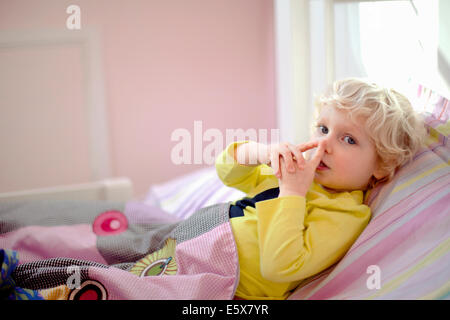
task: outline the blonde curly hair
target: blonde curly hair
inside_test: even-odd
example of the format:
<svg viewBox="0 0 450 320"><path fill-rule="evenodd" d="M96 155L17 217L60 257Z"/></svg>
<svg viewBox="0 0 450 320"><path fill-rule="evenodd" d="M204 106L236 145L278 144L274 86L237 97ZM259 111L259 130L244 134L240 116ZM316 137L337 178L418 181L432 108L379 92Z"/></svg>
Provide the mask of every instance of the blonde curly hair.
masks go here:
<svg viewBox="0 0 450 320"><path fill-rule="evenodd" d="M397 168L411 161L415 153L424 145L427 132L422 119L414 110L409 100L402 94L392 89L384 87L365 79L355 78L347 78L334 82L328 92L316 98L315 102L317 114L320 114L320 110L327 105L331 105L339 109L349 111L350 118L359 117L365 118L365 126L367 134L375 146L381 167L388 175L379 180L372 177L367 188L372 188L381 182L391 180Z"/></svg>

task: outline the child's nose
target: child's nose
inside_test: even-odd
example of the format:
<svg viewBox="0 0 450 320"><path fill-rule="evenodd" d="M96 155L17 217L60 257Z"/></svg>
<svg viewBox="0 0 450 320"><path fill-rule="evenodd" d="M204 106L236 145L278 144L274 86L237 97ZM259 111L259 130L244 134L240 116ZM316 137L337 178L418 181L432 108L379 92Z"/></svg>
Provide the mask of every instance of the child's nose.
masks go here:
<svg viewBox="0 0 450 320"><path fill-rule="evenodd" d="M324 152L327 153L331 153L332 149L331 143L331 139L328 137L324 137L319 139L319 142L322 142L323 140L324 146Z"/></svg>

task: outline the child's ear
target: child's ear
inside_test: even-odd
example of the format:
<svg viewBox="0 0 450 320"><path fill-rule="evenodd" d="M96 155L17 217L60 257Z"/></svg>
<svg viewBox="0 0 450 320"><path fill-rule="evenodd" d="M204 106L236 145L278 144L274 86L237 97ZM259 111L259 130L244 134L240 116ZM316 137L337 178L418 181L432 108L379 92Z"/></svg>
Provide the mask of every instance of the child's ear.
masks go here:
<svg viewBox="0 0 450 320"><path fill-rule="evenodd" d="M378 161L377 164L376 168L373 174L374 177L378 180L380 180L385 177L389 175L389 171L385 168L383 168L381 161Z"/></svg>

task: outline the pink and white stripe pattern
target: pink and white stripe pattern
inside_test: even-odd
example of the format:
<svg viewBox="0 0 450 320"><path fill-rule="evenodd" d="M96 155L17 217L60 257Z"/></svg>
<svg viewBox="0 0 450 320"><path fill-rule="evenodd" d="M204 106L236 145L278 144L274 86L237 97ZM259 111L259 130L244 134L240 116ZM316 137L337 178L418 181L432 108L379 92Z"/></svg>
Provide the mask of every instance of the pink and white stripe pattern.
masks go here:
<svg viewBox="0 0 450 320"><path fill-rule="evenodd" d="M215 167L208 167L169 181L168 182L152 186L143 202L149 205L153 205L158 206L167 212L179 218L184 219L193 214L196 210L210 205L232 201L242 198L246 194L239 190L225 186L222 181L218 178Z"/></svg>

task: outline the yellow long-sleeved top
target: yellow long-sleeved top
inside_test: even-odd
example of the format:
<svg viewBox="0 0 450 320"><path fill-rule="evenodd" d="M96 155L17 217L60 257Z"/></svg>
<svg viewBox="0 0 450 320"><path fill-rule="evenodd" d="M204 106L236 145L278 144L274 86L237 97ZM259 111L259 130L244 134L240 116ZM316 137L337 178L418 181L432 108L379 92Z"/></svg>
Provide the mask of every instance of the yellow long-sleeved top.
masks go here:
<svg viewBox="0 0 450 320"><path fill-rule="evenodd" d="M240 281L235 296L246 299L285 299L294 288L304 279L318 273L334 264L341 259L367 225L371 215L370 208L363 204L363 191L357 191L338 193L330 193L314 182L305 197L292 195L283 197L277 197L279 191L278 179L274 176L271 168L267 165L247 166L237 163L234 158L235 148L246 141L240 141L229 144L216 160L216 169L219 177L225 185L236 188L246 193L247 197L232 203L235 212L242 211L242 215L231 218L231 224L237 246L240 269Z"/></svg>

